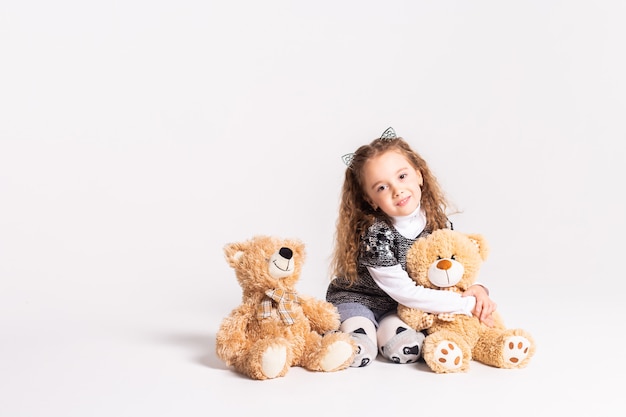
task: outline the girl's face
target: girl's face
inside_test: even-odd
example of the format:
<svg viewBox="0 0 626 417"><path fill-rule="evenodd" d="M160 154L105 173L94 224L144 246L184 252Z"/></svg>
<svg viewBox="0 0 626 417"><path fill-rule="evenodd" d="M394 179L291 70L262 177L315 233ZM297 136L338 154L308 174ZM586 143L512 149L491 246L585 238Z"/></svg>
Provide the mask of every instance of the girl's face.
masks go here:
<svg viewBox="0 0 626 417"><path fill-rule="evenodd" d="M363 166L364 182L364 189L368 201L375 209L379 208L389 216L405 216L411 214L420 205L421 194L422 176L399 151L388 151L368 160Z"/></svg>

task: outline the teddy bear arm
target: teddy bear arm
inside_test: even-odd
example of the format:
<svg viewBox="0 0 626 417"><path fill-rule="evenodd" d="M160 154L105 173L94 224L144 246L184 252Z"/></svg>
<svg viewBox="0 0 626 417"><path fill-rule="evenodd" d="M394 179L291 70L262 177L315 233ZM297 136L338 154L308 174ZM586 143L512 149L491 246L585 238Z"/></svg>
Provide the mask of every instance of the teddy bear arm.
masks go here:
<svg viewBox="0 0 626 417"><path fill-rule="evenodd" d="M231 363L233 359L238 353L247 349L249 339L246 334L247 326L251 319L250 310L247 306L240 306L232 311L231 314L224 319L221 324L216 337L216 348L219 356L224 359L227 363Z"/></svg>
<svg viewBox="0 0 626 417"><path fill-rule="evenodd" d="M334 305L326 301L325 301L307 297L301 299L301 306L305 315L308 319L312 330L320 334L322 334L339 329L340 321L339 315Z"/></svg>
<svg viewBox="0 0 626 417"><path fill-rule="evenodd" d="M427 329L431 327L434 321L434 316L421 310L413 308L408 307L403 305L399 305L397 311L398 314L401 319L415 330L419 331Z"/></svg>

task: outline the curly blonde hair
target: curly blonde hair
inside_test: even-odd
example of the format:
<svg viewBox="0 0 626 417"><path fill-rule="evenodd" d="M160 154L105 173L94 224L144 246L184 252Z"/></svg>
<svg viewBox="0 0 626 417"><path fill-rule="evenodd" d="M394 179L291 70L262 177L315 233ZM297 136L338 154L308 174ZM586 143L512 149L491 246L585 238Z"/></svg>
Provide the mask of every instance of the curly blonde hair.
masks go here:
<svg viewBox="0 0 626 417"><path fill-rule="evenodd" d="M390 151L396 151L403 155L422 176L423 180L421 200L421 208L425 211L428 230L434 230L447 227L448 218L446 212L449 205L441 188L426 162L418 153L413 150L403 138L399 137L391 140L377 138L369 144L359 147L355 153L346 171L341 196L338 219L336 223L335 244L331 264L332 277L342 277L353 284L357 278L357 261L361 238L377 218L382 218L391 225L391 220L386 214L379 210L375 211L367 201L364 189L364 178L363 167L369 159Z"/></svg>

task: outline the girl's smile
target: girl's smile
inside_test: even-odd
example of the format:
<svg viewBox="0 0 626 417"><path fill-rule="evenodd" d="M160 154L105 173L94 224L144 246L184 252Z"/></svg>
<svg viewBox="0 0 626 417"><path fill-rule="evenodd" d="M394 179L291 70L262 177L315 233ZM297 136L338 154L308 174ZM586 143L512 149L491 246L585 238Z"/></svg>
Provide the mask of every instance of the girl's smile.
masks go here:
<svg viewBox="0 0 626 417"><path fill-rule="evenodd" d="M401 207L402 207L406 205L409 201L411 197L409 196L401 200L396 204Z"/></svg>

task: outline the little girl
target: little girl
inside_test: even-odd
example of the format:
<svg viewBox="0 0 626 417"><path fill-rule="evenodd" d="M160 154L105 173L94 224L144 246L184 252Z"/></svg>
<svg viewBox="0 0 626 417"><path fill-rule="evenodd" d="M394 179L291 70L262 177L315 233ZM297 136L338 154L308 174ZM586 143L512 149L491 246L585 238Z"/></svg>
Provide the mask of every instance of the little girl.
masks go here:
<svg viewBox="0 0 626 417"><path fill-rule="evenodd" d="M406 252L415 240L437 229L450 227L446 213L447 203L437 181L423 158L390 128L378 139L359 148L355 153L343 156L347 165L336 232L332 268L334 277L327 290L326 299L337 307L341 317L341 331L352 334L359 348L353 367L367 366L379 353L387 359L397 363L415 363L420 357L424 334L413 330L398 317L396 310L398 303L432 313L446 313L475 315L488 325L492 324L491 314L496 308L485 287L476 284L460 295L452 292L432 290L416 285L406 272Z"/></svg>

